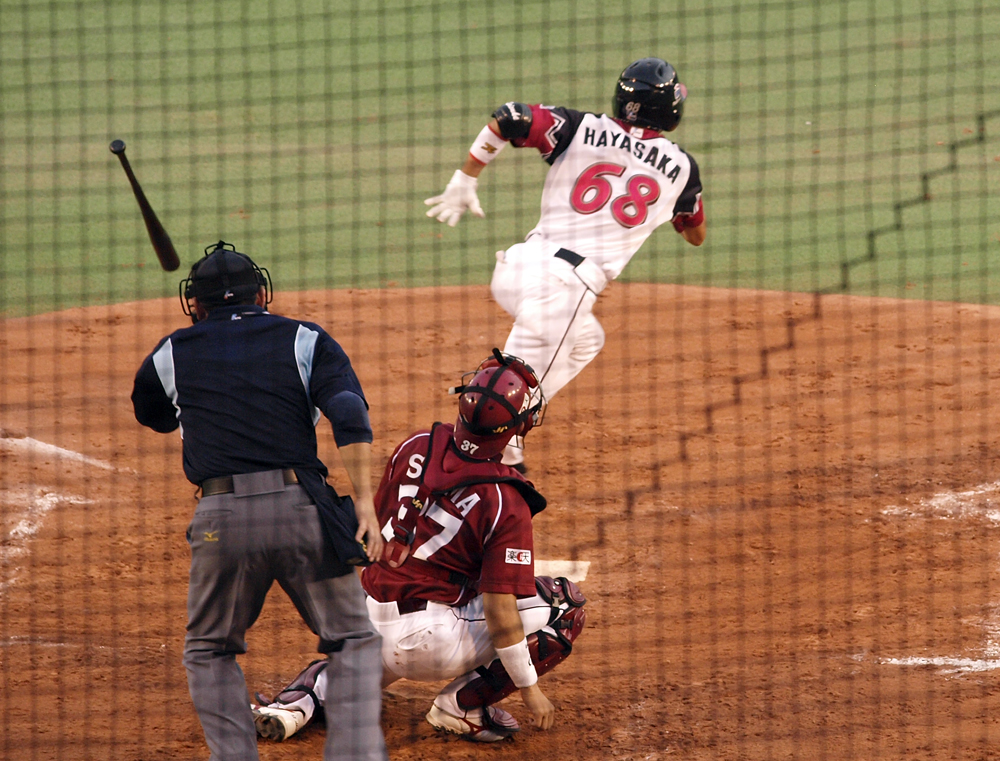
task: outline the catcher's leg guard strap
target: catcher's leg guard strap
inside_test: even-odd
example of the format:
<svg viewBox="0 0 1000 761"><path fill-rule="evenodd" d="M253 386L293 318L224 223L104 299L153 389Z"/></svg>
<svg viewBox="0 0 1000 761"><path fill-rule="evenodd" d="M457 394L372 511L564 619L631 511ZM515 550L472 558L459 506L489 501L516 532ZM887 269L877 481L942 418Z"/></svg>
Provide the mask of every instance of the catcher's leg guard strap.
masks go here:
<svg viewBox="0 0 1000 761"><path fill-rule="evenodd" d="M537 594L553 608L549 620L550 626L563 616L567 610L582 606L586 603L586 599L577 584L564 577L553 578L548 576L536 576L535 581Z"/></svg>
<svg viewBox="0 0 1000 761"><path fill-rule="evenodd" d="M581 607L574 607L565 613L552 626L554 634L543 629L527 636L527 642L532 661L539 676L551 670L571 654L573 642L582 630L586 619L586 610ZM478 675L458 691L455 698L462 710L471 710L496 703L517 690L498 657L488 666L482 666L476 669Z"/></svg>
<svg viewBox="0 0 1000 761"><path fill-rule="evenodd" d="M296 702L307 696L311 698L316 712L322 715L323 701L314 690L319 676L326 668L328 664L327 659L321 659L312 662L286 687L274 698L273 704L288 704Z"/></svg>

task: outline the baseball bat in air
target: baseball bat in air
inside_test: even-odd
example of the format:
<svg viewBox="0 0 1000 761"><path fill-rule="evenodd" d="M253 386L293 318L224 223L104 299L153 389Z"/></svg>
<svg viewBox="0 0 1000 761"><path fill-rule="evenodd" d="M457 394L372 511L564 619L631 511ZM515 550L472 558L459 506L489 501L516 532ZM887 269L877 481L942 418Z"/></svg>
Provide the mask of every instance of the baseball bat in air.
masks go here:
<svg viewBox="0 0 1000 761"><path fill-rule="evenodd" d="M138 204L153 247L163 269L169 272L178 269L180 261L170 238L147 200L143 191L133 172L125 153L125 142L117 138L109 144L111 152L117 156L128 178Z"/></svg>

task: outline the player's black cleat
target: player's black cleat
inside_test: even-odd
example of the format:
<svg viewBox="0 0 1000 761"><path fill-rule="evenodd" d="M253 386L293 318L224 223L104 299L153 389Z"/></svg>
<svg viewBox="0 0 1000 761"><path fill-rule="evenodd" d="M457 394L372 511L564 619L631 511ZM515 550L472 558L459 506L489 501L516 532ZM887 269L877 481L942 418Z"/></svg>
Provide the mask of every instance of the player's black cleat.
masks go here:
<svg viewBox="0 0 1000 761"><path fill-rule="evenodd" d="M528 470L524 462L520 462L509 466L518 472L523 475L527 474Z"/></svg>

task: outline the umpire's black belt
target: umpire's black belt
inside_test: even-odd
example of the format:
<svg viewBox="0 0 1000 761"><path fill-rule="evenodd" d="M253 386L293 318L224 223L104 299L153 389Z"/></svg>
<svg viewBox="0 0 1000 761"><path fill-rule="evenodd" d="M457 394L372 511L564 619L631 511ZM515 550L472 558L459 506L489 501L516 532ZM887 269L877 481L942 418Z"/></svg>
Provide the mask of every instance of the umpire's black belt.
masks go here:
<svg viewBox="0 0 1000 761"><path fill-rule="evenodd" d="M223 476L205 480L201 485L202 497L207 497L225 494L235 493L234 476ZM280 472L284 485L290 485L299 483L298 477L293 469L283 469Z"/></svg>
<svg viewBox="0 0 1000 761"><path fill-rule="evenodd" d="M554 255L556 257L568 262L575 268L585 261L586 258L573 251L561 247Z"/></svg>

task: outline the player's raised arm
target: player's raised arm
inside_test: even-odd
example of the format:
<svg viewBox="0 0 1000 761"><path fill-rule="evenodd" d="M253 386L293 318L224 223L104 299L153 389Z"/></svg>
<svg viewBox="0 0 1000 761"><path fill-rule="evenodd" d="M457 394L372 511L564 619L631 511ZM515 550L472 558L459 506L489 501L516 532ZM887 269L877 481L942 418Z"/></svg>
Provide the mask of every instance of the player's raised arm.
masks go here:
<svg viewBox="0 0 1000 761"><path fill-rule="evenodd" d="M485 618L492 643L507 673L520 692L524 704L533 714L535 726L541 729L548 729L553 725L555 708L538 686L536 669L532 663L516 599L514 594L483 593L483 603Z"/></svg>
<svg viewBox="0 0 1000 761"><path fill-rule="evenodd" d="M492 121L484 127L473 142L463 167L455 172L442 194L426 199L425 204L433 207L427 212L428 216L454 227L467 210L476 216L485 217L477 196L478 177L482 171L506 146L511 140L528 137L532 120L531 108L524 104L509 101L494 112Z"/></svg>
<svg viewBox="0 0 1000 761"><path fill-rule="evenodd" d="M466 211L471 211L475 216L485 217L477 196L478 176L489 162L506 146L507 141L499 136L495 118L492 123L484 127L473 143L463 167L455 172L442 194L426 199L425 204L432 207L427 213L428 217L436 218L440 221L454 227Z"/></svg>

